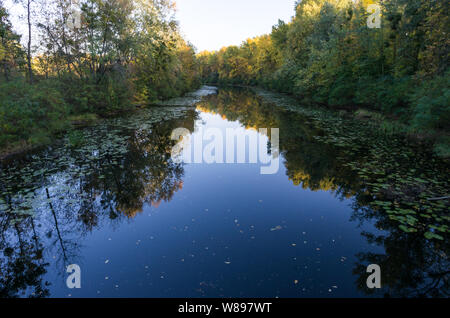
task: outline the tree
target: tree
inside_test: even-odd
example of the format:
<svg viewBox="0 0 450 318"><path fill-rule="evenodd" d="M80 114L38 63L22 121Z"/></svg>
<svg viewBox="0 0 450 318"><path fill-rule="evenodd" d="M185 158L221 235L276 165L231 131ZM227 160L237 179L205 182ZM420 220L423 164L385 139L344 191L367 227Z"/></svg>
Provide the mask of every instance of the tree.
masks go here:
<svg viewBox="0 0 450 318"><path fill-rule="evenodd" d="M217 52L203 53L200 57L202 73L205 80L215 79L224 83L261 85L267 88L295 95L304 101L339 107L355 109L363 107L394 115L410 125L412 131L421 128L443 129L445 120L449 117L448 100L448 68L450 53L450 41L447 36L449 21L449 1L403 0L304 0L297 2L295 17L288 23L280 21L272 29L272 34L245 41L240 47L232 46L224 48ZM370 17L367 7L372 4L380 4L382 17L381 28L369 28L367 22Z"/></svg>
<svg viewBox="0 0 450 318"><path fill-rule="evenodd" d="M32 23L33 25L32 18L33 10L32 5L33 7L34 0L13 0L17 3L21 3L24 7L26 11L27 29L28 34L27 47L27 60L28 74L28 78L29 84L33 82L32 58Z"/></svg>
<svg viewBox="0 0 450 318"><path fill-rule="evenodd" d="M10 81L12 76L12 72L18 71L23 63L24 59L24 52L20 44L20 36L13 32L11 24L9 20L9 15L4 7L2 2L0 2L0 66L3 73L3 76L6 81Z"/></svg>

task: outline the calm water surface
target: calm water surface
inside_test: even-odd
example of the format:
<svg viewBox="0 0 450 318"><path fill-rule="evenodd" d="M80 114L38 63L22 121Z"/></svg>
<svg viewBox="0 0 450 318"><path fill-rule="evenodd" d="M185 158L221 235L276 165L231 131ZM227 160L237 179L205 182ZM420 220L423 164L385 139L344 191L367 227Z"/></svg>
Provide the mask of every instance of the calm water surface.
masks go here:
<svg viewBox="0 0 450 318"><path fill-rule="evenodd" d="M363 178L346 165L362 150L355 150L353 156L322 140L325 132L303 114L274 105L249 90L222 89L216 94L209 95L207 87L200 95L208 95L185 106L182 102L144 110L123 118L105 120L94 127L83 129L81 141L74 145L68 137L48 149L3 163L0 176L0 297L316 297L448 296L448 255L447 235L444 230L445 240L427 240L422 233L401 231L395 221L369 203L374 199ZM185 127L195 136L202 128L238 128L258 135L257 128L280 128L280 170L274 175L261 175L260 164L190 164L173 162L171 152L176 142L171 140L172 129ZM366 289L367 265L380 263L383 273L383 288L375 292ZM66 287L66 266L78 263L82 272L82 289L71 290ZM448 167L436 164L429 172L442 177L437 182L448 182ZM415 161L408 158L403 165L415 165ZM443 226L448 226L448 219L441 219Z"/></svg>

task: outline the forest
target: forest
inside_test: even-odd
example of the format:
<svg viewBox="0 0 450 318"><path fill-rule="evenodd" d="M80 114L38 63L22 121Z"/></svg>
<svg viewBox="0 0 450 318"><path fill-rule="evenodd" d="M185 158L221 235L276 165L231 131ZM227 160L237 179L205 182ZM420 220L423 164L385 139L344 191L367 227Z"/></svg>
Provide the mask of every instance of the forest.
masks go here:
<svg viewBox="0 0 450 318"><path fill-rule="evenodd" d="M112 115L161 100L181 95L199 86L200 82L194 48L181 37L174 15L175 4L170 0L88 0L79 2L79 13L75 12L70 0L19 0L20 4L25 8L26 15L22 24L27 26L26 38L21 42L20 36L14 32L8 12L0 0L0 145L1 153L11 153L51 142L57 134L71 129L74 125Z"/></svg>
<svg viewBox="0 0 450 318"><path fill-rule="evenodd" d="M400 132L434 144L435 152L444 158L450 156L450 123L449 31L448 1L409 0L388 0L380 2L372 0L305 0L296 2L294 18L287 22L280 20L271 33L246 40L239 46L227 46L218 51L197 53L195 47L182 38L175 16L176 4L171 0L80 0L78 17L72 9L72 0L14 0L22 5L27 13L22 22L27 26L26 40L13 31L8 12L0 0L0 153L8 154L51 142L56 134L69 130L75 125L182 95L204 83L255 86L295 96L303 104L321 105L350 111L358 118L379 122L387 132ZM381 6L381 27L367 27L373 13L367 8L375 3Z"/></svg>
<svg viewBox="0 0 450 318"><path fill-rule="evenodd" d="M447 34L450 29L448 1L411 0L362 1L342 0L304 0L297 2L294 18L290 22L279 21L270 34L248 39L242 45L225 47L218 51L210 52L206 51L198 54L202 76L206 82L225 85L260 86L267 89L293 95L303 104L324 105L333 108L350 110L359 118L377 121L389 132L401 132L434 143L436 152L444 157L450 156L450 87L449 56L450 40ZM368 9L371 4L379 4L381 8L381 28L367 27L373 13Z"/></svg>
<svg viewBox="0 0 450 318"><path fill-rule="evenodd" d="M270 299L276 304L277 299L448 298L450 294L450 139L449 0L161 0L0 0L0 301L4 298L154 298L170 312L167 303L159 299ZM379 266L377 284L371 284L372 266ZM252 34L251 20L265 28ZM268 174L262 170L280 162ZM77 265L81 275L71 271Z"/></svg>

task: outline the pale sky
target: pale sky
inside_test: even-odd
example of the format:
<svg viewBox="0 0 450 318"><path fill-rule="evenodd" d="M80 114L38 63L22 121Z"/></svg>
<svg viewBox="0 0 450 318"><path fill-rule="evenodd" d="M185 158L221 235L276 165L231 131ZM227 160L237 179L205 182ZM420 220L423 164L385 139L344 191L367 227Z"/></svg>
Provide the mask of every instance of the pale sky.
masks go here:
<svg viewBox="0 0 450 318"><path fill-rule="evenodd" d="M295 0L176 0L177 6L177 19L179 20L182 33L186 39L190 41L199 51L206 50L217 50L225 46L234 45L239 45L248 38L272 32L271 31L273 25L277 24L279 18L288 23L294 14L294 10Z"/></svg>

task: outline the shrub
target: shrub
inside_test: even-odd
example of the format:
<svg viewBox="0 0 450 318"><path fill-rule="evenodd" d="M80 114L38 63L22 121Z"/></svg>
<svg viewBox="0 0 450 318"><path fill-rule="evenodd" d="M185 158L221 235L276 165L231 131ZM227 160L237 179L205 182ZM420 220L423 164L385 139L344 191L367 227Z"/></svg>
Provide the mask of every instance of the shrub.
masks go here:
<svg viewBox="0 0 450 318"><path fill-rule="evenodd" d="M65 128L67 123L66 118L68 113L66 105L62 96L57 90L47 83L41 83L30 85L23 81L20 80L0 85L0 147L5 148L9 148L13 147L20 142L25 142L30 145L38 144L50 141L51 135Z"/></svg>
<svg viewBox="0 0 450 318"><path fill-rule="evenodd" d="M422 81L413 94L411 94L410 100L412 107L412 118L411 123L412 127L419 130L438 129L442 129L448 132L450 128L450 71L441 76L436 77L432 80Z"/></svg>

